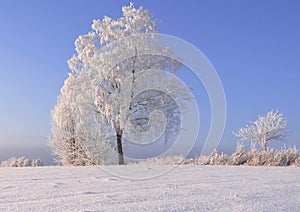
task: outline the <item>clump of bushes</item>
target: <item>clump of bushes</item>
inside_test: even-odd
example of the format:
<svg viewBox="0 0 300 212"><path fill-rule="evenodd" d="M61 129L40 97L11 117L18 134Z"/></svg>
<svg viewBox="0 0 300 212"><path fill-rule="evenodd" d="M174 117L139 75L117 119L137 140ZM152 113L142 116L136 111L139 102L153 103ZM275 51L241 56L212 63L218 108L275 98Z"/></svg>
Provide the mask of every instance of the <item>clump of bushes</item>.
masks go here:
<svg viewBox="0 0 300 212"><path fill-rule="evenodd" d="M209 156L202 156L194 160L194 164L201 165L240 165L261 166L300 166L300 151L295 147L291 148L286 148L278 150L274 150L273 148L263 151L261 151L254 149L247 151L243 144L239 143L236 150L232 155L222 154L224 153L219 153L215 151Z"/></svg>
<svg viewBox="0 0 300 212"><path fill-rule="evenodd" d="M182 156L178 156L157 158L153 158L145 160L139 161L138 164L145 165L178 165L182 164L195 165L238 165L261 166L300 166L300 151L295 147L291 147L278 150L273 149L273 148L261 151L253 147L250 151L247 151L243 143L238 143L236 150L233 154L229 155L230 154L219 153L216 149L210 156L201 156L197 158L193 159L186 159Z"/></svg>
<svg viewBox="0 0 300 212"><path fill-rule="evenodd" d="M9 158L8 160L4 161L1 163L1 167L30 167L43 166L43 164L39 159L35 159L31 160L28 159L23 156L23 157L16 158L16 157Z"/></svg>

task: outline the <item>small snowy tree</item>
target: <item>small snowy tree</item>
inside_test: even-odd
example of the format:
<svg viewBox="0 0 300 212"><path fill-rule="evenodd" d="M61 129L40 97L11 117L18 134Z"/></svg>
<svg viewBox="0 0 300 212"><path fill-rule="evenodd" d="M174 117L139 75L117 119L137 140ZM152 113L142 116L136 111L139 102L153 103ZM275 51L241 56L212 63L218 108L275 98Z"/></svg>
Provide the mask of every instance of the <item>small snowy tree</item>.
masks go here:
<svg viewBox="0 0 300 212"><path fill-rule="evenodd" d="M163 106L165 115L171 117L168 121L166 132L168 134L174 132L170 128L176 128L179 124L180 120L178 112L178 107L174 107L176 102L163 97L163 92L151 91L141 94L139 99L135 98L135 89L139 86L150 84L152 82L147 81L138 85L136 82L139 73L143 71L150 71L155 69L175 72L179 67L179 63L167 57L162 56L161 52L171 54L172 52L168 47L159 47L157 37L150 34L157 32L156 24L151 15L148 11L141 7L137 9L132 4L122 7L123 16L121 18L114 20L109 17L105 17L101 20L94 20L92 26L93 31L86 35L80 36L75 42L77 55L74 55L69 61L69 66L77 75L78 84L75 96L79 109L76 119L77 126L85 126L90 122L87 115L91 110L95 112L94 116L98 116L103 120L98 123L106 123L110 128L109 132L114 136L116 140L119 164L124 164L124 159L122 143L124 132L132 125L142 131L147 129L150 118L142 115L149 115L153 110ZM161 97L160 105L152 101L156 95ZM158 54L144 54L150 49ZM140 37L135 35L150 35L144 40ZM176 85L173 85L172 90L176 89ZM182 91L177 91L179 97ZM153 81L157 80L153 75ZM129 83L123 83L129 79ZM136 120L142 120L142 123Z"/></svg>
<svg viewBox="0 0 300 212"><path fill-rule="evenodd" d="M92 164L91 159L87 157L76 137L75 126L73 115L72 99L73 97L74 87L76 83L76 78L73 74L69 74L69 77L65 81L64 85L61 90L61 94L58 98L58 101L51 114L52 116L52 126L51 130L52 132L49 144L52 149L57 161L63 165L85 165Z"/></svg>
<svg viewBox="0 0 300 212"><path fill-rule="evenodd" d="M51 114L52 120L51 136L49 142L49 144L52 149L57 161L58 162L63 165L85 165L102 164L107 162L108 158L112 157L112 147L108 144L102 141L100 131L92 136L90 131L87 130L82 127L78 129L75 124L75 120L74 118L79 112L73 98L74 94L74 89L77 80L74 74L70 73L68 78L65 81L64 85L61 90L61 94L58 98L58 101ZM87 143L86 138L91 142L87 145L83 146L82 143ZM91 154L91 148L93 151Z"/></svg>
<svg viewBox="0 0 300 212"><path fill-rule="evenodd" d="M248 141L256 143L254 144L259 144L266 152L267 148L267 145L270 141L275 140L283 140L287 135L286 128L287 122L286 118L282 114L272 110L272 111L268 112L266 116L259 116L258 120L257 120L251 125L250 126L246 125L246 127L240 129L237 133L233 132L235 136L239 138L239 141Z"/></svg>
<svg viewBox="0 0 300 212"><path fill-rule="evenodd" d="M39 159L33 159L31 162L31 166L34 167L39 166L43 166L43 162Z"/></svg>

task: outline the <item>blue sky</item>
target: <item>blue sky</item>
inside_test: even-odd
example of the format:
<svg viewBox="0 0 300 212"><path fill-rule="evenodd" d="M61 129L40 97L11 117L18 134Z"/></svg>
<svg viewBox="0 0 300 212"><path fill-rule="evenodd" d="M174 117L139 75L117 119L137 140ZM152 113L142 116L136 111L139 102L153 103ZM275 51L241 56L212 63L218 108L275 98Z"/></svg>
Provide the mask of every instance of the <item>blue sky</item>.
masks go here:
<svg viewBox="0 0 300 212"><path fill-rule="evenodd" d="M151 1L135 1L136 6L142 5L150 11L154 17L160 20L159 27L160 32L180 37L196 46L206 55L214 66L219 75L224 87L227 103L227 122L223 138L219 148L223 151L233 151L235 147L235 139L231 132L245 125L248 121L256 119L259 114L263 114L272 109L277 109L287 117L290 135L286 140L287 145L296 145L300 148L300 133L299 129L300 111L300 84L300 65L299 61L300 51L300 4L297 0L283 1L270 0L238 1L164 0L166 1L153 0ZM92 19L101 19L105 15L116 18L121 16L121 5L127 5L129 1L108 0L96 1L35 1L31 0L23 1L0 1L0 109L0 160L17 155L24 155L30 157L39 157L47 162L51 159L46 146L46 141L50 131L50 112L56 102L56 98L69 70L66 62L74 53L74 40L80 35L89 32ZM280 142L273 142L278 146L282 146Z"/></svg>

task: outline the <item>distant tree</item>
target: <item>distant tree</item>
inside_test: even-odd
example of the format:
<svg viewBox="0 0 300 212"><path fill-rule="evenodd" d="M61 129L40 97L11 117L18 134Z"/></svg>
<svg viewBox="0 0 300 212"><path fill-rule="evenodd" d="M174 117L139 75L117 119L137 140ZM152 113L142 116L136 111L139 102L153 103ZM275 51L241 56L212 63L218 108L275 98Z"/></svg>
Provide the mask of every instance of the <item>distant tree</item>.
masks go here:
<svg viewBox="0 0 300 212"><path fill-rule="evenodd" d="M33 159L31 162L31 166L34 167L39 166L43 166L44 165L43 162L38 159Z"/></svg>
<svg viewBox="0 0 300 212"><path fill-rule="evenodd" d="M163 93L155 91L141 94L140 101L134 100L137 76L139 72L152 69L167 70L173 72L177 70L179 66L177 62L167 57L151 54L147 55L143 54L145 50L150 49L158 52L172 52L169 48L157 46L158 40L154 37L146 42L134 36L143 34L144 35L157 32L156 24L151 15L148 11L141 7L137 9L131 4L122 8L123 15L121 18L114 20L109 17L105 17L101 20L94 20L92 26L93 31L79 37L75 42L77 54L69 60L69 65L72 71L76 73L79 86L75 95L80 108L77 117L76 123L89 123L87 115L83 115L84 111L94 111L94 116L98 116L102 118L102 123L105 123L112 128L108 131L114 136L116 140L119 164L124 164L124 157L122 143L124 133L127 127L133 125L137 129L140 125L143 130L147 129L149 117L144 117L140 114L149 114L153 109L161 106L151 100L158 96L163 96ZM165 114L173 118L169 120L168 127L172 127L177 126L178 120L178 107L174 107L175 103L165 98L161 98L160 104L164 106ZM112 48L108 45L128 37L132 35L132 39L127 39ZM125 86L123 82L131 78L130 84ZM115 58L126 58L120 62ZM166 129L166 133L171 133L172 130ZM176 90L176 85L172 88ZM150 82L144 82L145 85ZM142 123L136 120L142 120ZM161 101L165 101L163 105Z"/></svg>
<svg viewBox="0 0 300 212"><path fill-rule="evenodd" d="M1 163L1 167L21 167L38 166L43 166L43 164L39 159L35 159L31 160L28 159L23 156L23 157L16 158L16 157L9 158L8 160L4 161Z"/></svg>
<svg viewBox="0 0 300 212"><path fill-rule="evenodd" d="M253 144L257 144L261 145L262 149L266 151L267 149L267 145L270 141L275 140L282 140L287 136L286 127L287 123L287 119L282 114L272 110L272 111L268 112L266 116L259 116L258 120L257 120L251 125L250 126L246 125L246 127L240 129L237 133L233 132L235 136L239 138L239 141L250 141L255 143Z"/></svg>

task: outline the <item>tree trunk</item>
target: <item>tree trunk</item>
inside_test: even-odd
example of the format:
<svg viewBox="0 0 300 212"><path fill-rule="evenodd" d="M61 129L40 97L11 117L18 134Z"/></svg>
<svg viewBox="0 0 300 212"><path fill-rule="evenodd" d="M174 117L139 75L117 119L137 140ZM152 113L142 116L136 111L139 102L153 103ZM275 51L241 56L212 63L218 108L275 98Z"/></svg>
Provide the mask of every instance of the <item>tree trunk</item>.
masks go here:
<svg viewBox="0 0 300 212"><path fill-rule="evenodd" d="M118 155L119 165L124 165L124 158L122 146L122 133L118 132L117 133L117 143Z"/></svg>
<svg viewBox="0 0 300 212"><path fill-rule="evenodd" d="M263 149L265 150L263 151L267 151L267 143L264 143Z"/></svg>
<svg viewBox="0 0 300 212"><path fill-rule="evenodd" d="M263 145L263 150L266 151L267 151L267 141L264 140Z"/></svg>

